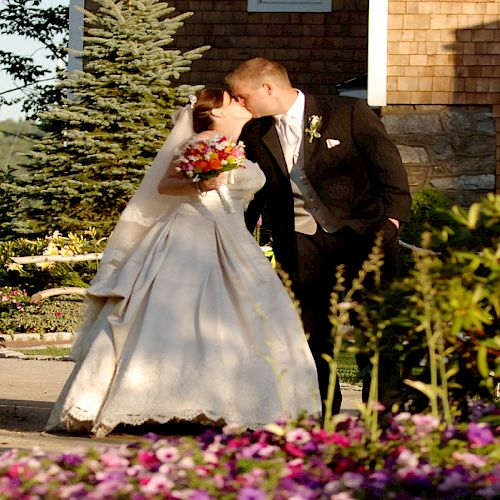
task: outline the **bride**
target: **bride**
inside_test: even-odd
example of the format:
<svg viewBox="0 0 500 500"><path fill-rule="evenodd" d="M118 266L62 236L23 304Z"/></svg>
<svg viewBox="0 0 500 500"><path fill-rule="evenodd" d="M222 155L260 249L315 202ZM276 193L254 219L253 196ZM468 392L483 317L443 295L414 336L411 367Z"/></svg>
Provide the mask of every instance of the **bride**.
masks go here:
<svg viewBox="0 0 500 500"><path fill-rule="evenodd" d="M317 416L321 410L316 370L296 309L278 277L245 226L243 212L253 194L263 186L265 179L257 164L244 160L244 166L210 179L194 182L178 171L179 160L188 156L182 147L197 133L196 139L207 142L221 138L236 141L244 124L251 119L250 113L221 89L198 92L196 102L179 110L175 126L121 217L106 247L99 270L87 294L88 309L85 321L71 352L75 365L56 403L46 426L47 430L88 431L103 437L120 424L166 423L172 421L194 421L204 423L237 423L254 429L283 416L296 417L301 411Z"/></svg>

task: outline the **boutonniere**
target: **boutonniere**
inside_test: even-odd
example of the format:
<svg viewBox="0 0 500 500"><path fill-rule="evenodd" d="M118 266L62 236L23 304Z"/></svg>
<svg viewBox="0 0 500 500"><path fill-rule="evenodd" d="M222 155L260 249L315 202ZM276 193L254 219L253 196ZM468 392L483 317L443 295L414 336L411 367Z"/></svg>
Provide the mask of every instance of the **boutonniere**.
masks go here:
<svg viewBox="0 0 500 500"><path fill-rule="evenodd" d="M317 131L320 129L322 121L322 117L317 115L311 115L308 119L308 127L304 131L309 135L308 142L312 144L313 140L321 137L321 134Z"/></svg>

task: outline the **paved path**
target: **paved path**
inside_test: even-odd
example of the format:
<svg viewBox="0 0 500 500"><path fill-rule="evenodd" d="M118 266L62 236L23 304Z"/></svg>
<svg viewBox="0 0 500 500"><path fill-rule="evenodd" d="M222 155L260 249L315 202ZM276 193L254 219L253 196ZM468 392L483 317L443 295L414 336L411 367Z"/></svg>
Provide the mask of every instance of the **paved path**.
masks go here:
<svg viewBox="0 0 500 500"><path fill-rule="evenodd" d="M62 387L72 368L73 363L69 361L0 358L0 450L9 448L30 449L37 446L46 451L52 451L59 452L84 446L103 444L110 445L137 440L137 435L115 432L103 439L43 433L43 429L53 405ZM355 411L360 398L360 392L357 388L349 387L343 389L343 398L342 411L351 413Z"/></svg>

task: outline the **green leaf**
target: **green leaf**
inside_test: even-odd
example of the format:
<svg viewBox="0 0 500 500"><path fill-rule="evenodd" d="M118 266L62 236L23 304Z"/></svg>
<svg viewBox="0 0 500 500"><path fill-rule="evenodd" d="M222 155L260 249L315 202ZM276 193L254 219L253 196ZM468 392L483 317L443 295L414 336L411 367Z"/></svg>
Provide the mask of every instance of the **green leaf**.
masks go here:
<svg viewBox="0 0 500 500"><path fill-rule="evenodd" d="M411 387L412 387L421 392L425 395L430 399L432 399L433 393L432 386L428 384L426 384L420 381L415 381L407 379L404 379L404 383L405 383Z"/></svg>
<svg viewBox="0 0 500 500"><path fill-rule="evenodd" d="M483 378L488 378L489 374L489 370L487 358L487 349L485 345L480 345L477 350L477 363L479 372Z"/></svg>

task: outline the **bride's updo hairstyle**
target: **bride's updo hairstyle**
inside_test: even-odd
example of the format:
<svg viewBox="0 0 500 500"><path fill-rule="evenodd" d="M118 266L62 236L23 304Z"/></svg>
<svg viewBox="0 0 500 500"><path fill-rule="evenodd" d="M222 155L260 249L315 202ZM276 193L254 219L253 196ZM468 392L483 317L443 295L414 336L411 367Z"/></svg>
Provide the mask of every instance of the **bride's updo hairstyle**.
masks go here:
<svg viewBox="0 0 500 500"><path fill-rule="evenodd" d="M195 133L200 133L207 130L211 130L213 126L213 119L211 113L213 109L222 107L224 99L224 89L204 89L196 94L197 99L193 109L193 129Z"/></svg>

